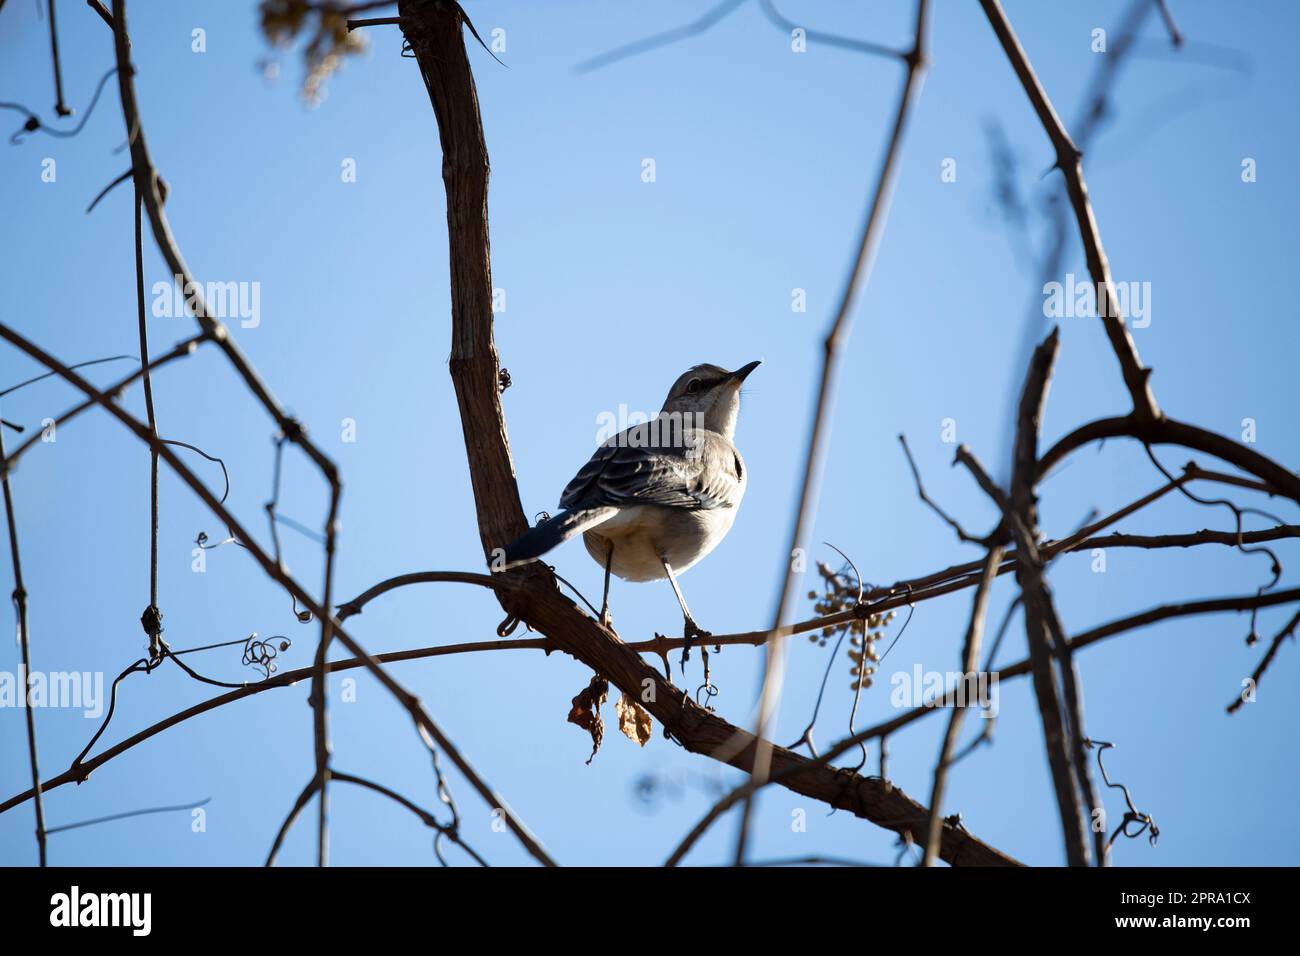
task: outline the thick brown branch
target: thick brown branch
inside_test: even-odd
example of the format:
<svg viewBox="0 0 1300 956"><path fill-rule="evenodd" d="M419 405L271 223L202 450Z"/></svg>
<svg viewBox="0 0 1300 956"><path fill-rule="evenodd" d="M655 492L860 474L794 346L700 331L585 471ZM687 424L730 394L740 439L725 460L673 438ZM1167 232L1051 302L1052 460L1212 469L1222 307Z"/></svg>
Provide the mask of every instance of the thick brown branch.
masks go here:
<svg viewBox="0 0 1300 956"><path fill-rule="evenodd" d="M635 652L589 618L543 578L517 582L518 592L503 596L507 605L524 609L524 618L549 637L555 646L577 658L624 691L633 693L670 735L690 751L717 759L724 753L728 764L748 772L752 767L757 738L694 703ZM772 773L786 788L850 812L900 834L907 833L918 845L924 838L928 811L885 780L855 776L806 759L786 749L767 742L772 754ZM954 865L991 865L1011 863L1012 859L983 843L962 828L944 824L940 855Z"/></svg>
<svg viewBox="0 0 1300 956"><path fill-rule="evenodd" d="M483 550L488 559L529 528L518 493L499 390L499 362L493 334L492 291L487 210L489 163L479 112L477 93L461 32L463 12L453 0L400 0L401 26L419 65L437 120L443 153L442 172L447 201L452 319L450 372L458 401Z"/></svg>
<svg viewBox="0 0 1300 956"><path fill-rule="evenodd" d="M452 377L456 387L483 548L488 555L527 528L518 495L497 385L497 357L492 337L491 290L486 209L488 165L474 84L461 37L462 10L450 0L401 0L402 27L418 60L437 119L444 155L443 167L452 263ZM503 574L497 592L503 607L549 637L552 643L642 702L686 749L710 755L727 741L740 741L727 762L749 771L757 739L693 703L609 631L599 626L556 590L552 576L539 564ZM919 839L927 811L882 781L856 779L825 767L806 769L802 758L780 747L772 751L773 768L802 770L789 778L789 787ZM953 862L1004 862L1008 860L958 827L945 827L942 855Z"/></svg>

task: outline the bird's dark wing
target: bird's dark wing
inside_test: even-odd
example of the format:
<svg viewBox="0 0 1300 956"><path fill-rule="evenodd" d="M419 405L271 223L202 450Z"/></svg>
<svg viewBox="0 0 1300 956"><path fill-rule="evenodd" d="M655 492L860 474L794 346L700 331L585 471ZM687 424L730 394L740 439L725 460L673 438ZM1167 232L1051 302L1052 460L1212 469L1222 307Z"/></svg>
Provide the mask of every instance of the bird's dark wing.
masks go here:
<svg viewBox="0 0 1300 956"><path fill-rule="evenodd" d="M684 440L665 445L649 445L648 423L629 429L603 444L564 490L560 502L562 507L571 509L610 506L654 505L688 509L708 509L733 506L740 498L742 477L734 447L719 434L703 430L686 430Z"/></svg>

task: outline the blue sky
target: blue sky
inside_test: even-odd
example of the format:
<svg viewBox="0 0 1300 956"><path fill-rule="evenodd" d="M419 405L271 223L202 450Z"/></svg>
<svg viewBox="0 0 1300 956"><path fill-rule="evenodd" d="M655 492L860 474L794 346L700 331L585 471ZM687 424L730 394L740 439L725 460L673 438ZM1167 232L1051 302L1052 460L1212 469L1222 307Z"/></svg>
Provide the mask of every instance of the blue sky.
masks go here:
<svg viewBox="0 0 1300 956"><path fill-rule="evenodd" d="M701 625L719 633L766 627L773 612L825 327L835 307L902 78L899 64L815 44L799 55L751 2L699 37L578 76L575 63L698 16L700 4L472 2L479 31L505 30L507 70L471 49L493 169L490 202L494 282L507 296L495 336L514 383L503 398L525 511L547 511L594 446L600 412L654 409L687 365L765 360L749 381L737 439L753 482L730 538L681 583ZM257 67L268 54L252 2L131 3L140 105L154 160L171 188L166 210L187 261L201 281L260 282L261 325L232 331L277 394L341 466L345 484L336 592L344 599L395 573L482 567L459 421L447 371L449 299L441 157L429 99L394 27L369 30L370 49L331 79L323 105L303 108L299 54L284 50L277 82ZM975 530L995 517L941 438L944 419L993 470L1005 472L1007 400L1024 375L1018 349L1041 298L1037 265L998 214L987 124L999 123L1018 161L1015 184L1034 206L1055 188L1050 147L976 3L938 0L932 15L932 65L905 143L893 213L847 349L814 542L833 541L877 584L978 558L918 501L895 436L906 432L931 495ZM1174 56L1157 16L1149 16L1086 169L1115 279L1150 284L1151 323L1133 334L1166 411L1234 437L1253 418L1259 450L1292 467L1300 460L1292 289L1298 195L1283 166L1297 151L1294 4L1173 2L1190 48ZM1300 675L1294 646L1284 646L1253 703L1231 718L1223 710L1263 650L1245 646L1246 615L1175 620L1092 647L1079 657L1090 734L1117 743L1106 764L1162 829L1159 847L1120 841L1116 864L1290 864L1300 849L1296 742L1285 692ZM589 740L564 717L590 672L563 656L511 650L393 666L561 863L658 864L737 774L655 736L644 751L612 732L589 767ZM183 813L126 820L51 836L54 864L257 864L312 767L310 712L304 685L263 694L172 729L46 798L49 825L210 797L204 833ZM86 415L34 449L14 474L36 670L117 673L144 651L138 616L148 601L148 452L105 415ZM2 319L68 362L136 351L130 192L117 189L88 217L84 206L128 165L113 84L80 136L0 146L5 222ZM223 531L171 474L163 474L160 601L173 647L286 634L283 668L307 666L318 628L295 623L289 601L236 547L209 552L205 574L190 571L194 535ZM1032 864L1064 860L1030 684L1004 685L995 740L955 769L944 806L983 839ZM1060 558L1049 573L1065 627L1073 633L1165 601L1249 593L1267 580L1267 559L1217 547L1184 552L1109 551L1101 574L1086 553ZM213 350L154 376L160 432L223 457L231 474L230 504L265 540L274 428ZM427 759L405 715L364 675L350 704L332 682L332 731L337 767L377 779L428 806L436 804ZM395 591L369 606L352 631L372 652L489 639L502 613L489 593L449 584ZM1010 2L1006 9L1059 112L1073 126L1098 58L1090 32L1117 25L1125 5ZM760 800L752 846L756 860L817 854L892 863L894 835L773 787ZM1090 448L1041 488L1044 529L1055 538L1161 483L1139 446ZM1127 407L1117 367L1095 319L1065 318L1043 441ZM332 788L334 863L429 864L430 835L414 818L370 793ZM0 15L0 98L53 114L47 34L32 2L11 0ZM954 670L971 601L968 592L921 605L883 670ZM82 107L112 60L111 34L82 3L60 4L66 96ZM817 1L782 10L810 27L904 45L913 4ZM123 683L110 742L210 695L168 667ZM667 584L613 584L614 621L626 640L680 632L680 615ZM778 738L788 743L805 725L831 648L792 640ZM944 719L936 715L891 739L891 779L925 803ZM721 714L748 723L762 668L758 652L732 647L713 659ZM1146 534L1232 527L1230 514L1171 496L1118 528ZM37 713L43 772L63 771L97 726L76 710ZM468 840L495 864L527 861L461 779L452 777ZM290 518L318 528L327 495L308 462L287 453L281 507ZM22 712L0 708L0 792L28 787ZM72 390L49 381L4 398L4 417L31 425L73 403ZM824 744L847 731L850 663L834 663L817 737ZM0 815L0 861L35 862L30 805ZM317 543L282 529L288 567L315 591L322 571ZM552 555L560 573L597 598L601 571L573 541ZM729 860L737 821L729 816L688 857L701 865ZM191 659L225 681L253 679L234 649ZM155 352L193 333L189 319L150 318ZM894 715L884 680L864 696L858 726ZM285 863L314 859L307 817L286 842ZM37 373L33 363L0 351L0 388ZM646 806L636 788L647 773L669 782L666 797ZM1015 624L998 662L1020 660L1025 638ZM1016 592L1006 577L994 589L994 624ZM168 279L165 263L146 245L147 283ZM1259 632L1269 639L1289 612L1262 611ZM1073 234L1062 273L1086 273ZM105 384L131 368L122 362L87 372ZM18 648L5 642L0 670L16 670ZM196 458L193 466L219 489L220 471ZM1258 181L1242 183L1242 159L1257 160ZM807 313L791 311L794 288L807 290ZM206 53L191 52L193 29L206 30ZM1275 546L1288 572L1300 550Z"/></svg>

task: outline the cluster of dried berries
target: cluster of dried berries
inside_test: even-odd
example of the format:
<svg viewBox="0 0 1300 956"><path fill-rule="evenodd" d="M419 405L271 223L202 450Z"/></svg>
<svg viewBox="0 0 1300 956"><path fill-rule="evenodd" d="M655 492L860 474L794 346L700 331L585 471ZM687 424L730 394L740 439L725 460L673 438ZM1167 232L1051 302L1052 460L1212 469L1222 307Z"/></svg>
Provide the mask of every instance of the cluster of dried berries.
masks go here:
<svg viewBox="0 0 1300 956"><path fill-rule="evenodd" d="M835 626L828 626L809 635L809 640L824 647L830 638L847 630L850 636L848 656L853 665L851 675L853 679L851 690L870 688L876 664L881 657L875 645L884 634L884 629L896 616L892 610L882 614L872 614L863 619L857 619ZM852 609L858 602L859 582L853 580L847 570L835 571L823 562L818 562L817 567L825 586L824 592L810 591L807 597L815 602L814 609L817 614L825 616Z"/></svg>
<svg viewBox="0 0 1300 956"><path fill-rule="evenodd" d="M869 688L872 684L872 676L875 671L875 664L879 662L880 656L876 646L877 642L883 635L883 627L891 621L895 615L895 611L890 611L883 615L872 615L864 622L857 622L867 626L865 634L859 633L850 637L850 647L847 654L853 663L851 674L853 680L850 689L855 690Z"/></svg>

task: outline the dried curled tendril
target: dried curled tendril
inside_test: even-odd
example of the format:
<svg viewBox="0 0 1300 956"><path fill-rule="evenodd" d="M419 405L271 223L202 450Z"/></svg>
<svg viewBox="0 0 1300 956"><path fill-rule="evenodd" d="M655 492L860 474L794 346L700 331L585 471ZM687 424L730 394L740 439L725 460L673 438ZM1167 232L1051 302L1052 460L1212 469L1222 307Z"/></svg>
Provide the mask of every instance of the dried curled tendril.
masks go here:
<svg viewBox="0 0 1300 956"><path fill-rule="evenodd" d="M1084 738L1083 743L1088 748L1097 747L1097 763L1104 782L1108 788L1120 790L1126 803L1126 809L1122 821L1106 842L1108 850L1121 835L1129 839L1136 839L1145 833L1150 846L1155 847L1160 833L1159 829L1151 815L1138 810L1127 785L1111 780L1103 760L1104 751L1115 748L1114 743Z"/></svg>
<svg viewBox="0 0 1300 956"><path fill-rule="evenodd" d="M287 637L275 636L265 641L258 639L255 632L245 641L242 659L244 665L253 667L261 671L265 679L278 669L274 662L279 653L290 649L291 642Z"/></svg>
<svg viewBox="0 0 1300 956"><path fill-rule="evenodd" d="M213 550L227 544L240 544L235 537L229 536L214 544L208 544L210 538L206 532L200 531L196 537L195 542L196 546L203 550Z"/></svg>

